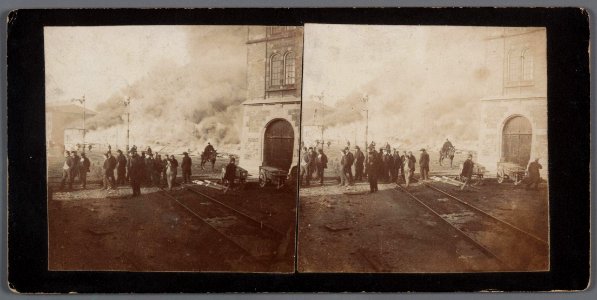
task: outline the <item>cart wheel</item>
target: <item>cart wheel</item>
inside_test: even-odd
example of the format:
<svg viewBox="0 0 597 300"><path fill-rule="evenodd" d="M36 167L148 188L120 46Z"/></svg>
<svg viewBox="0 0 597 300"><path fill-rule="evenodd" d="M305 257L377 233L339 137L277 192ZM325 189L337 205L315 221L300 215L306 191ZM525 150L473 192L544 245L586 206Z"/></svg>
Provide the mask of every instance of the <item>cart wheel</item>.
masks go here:
<svg viewBox="0 0 597 300"><path fill-rule="evenodd" d="M504 182L504 175L500 172L498 172L497 175L497 182L501 184L502 183Z"/></svg>
<svg viewBox="0 0 597 300"><path fill-rule="evenodd" d="M259 177L259 185L262 189L263 188L266 186L267 182L265 175L263 172L260 172Z"/></svg>

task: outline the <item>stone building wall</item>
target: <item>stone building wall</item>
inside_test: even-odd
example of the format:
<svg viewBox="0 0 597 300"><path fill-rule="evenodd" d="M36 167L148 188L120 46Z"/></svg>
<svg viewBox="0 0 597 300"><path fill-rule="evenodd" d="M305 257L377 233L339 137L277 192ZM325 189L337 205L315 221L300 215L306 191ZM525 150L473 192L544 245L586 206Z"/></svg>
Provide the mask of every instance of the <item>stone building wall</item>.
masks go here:
<svg viewBox="0 0 597 300"><path fill-rule="evenodd" d="M481 99L481 122L479 130L478 162L487 168L490 176L496 174L498 162L504 161L503 156L502 134L507 121L516 116L521 116L527 119L531 124L532 130L530 160L539 157L541 163L544 167L541 171L543 177L547 177L548 154L547 139L547 91L546 34L544 28L504 28L493 31L491 36L486 42L486 66L488 74L487 96Z"/></svg>
<svg viewBox="0 0 597 300"><path fill-rule="evenodd" d="M303 50L302 41L303 27L287 27L288 29L272 35L272 27L264 26L249 26L247 44L247 98L243 105L243 117L242 124L240 165L249 171L250 175L257 176L259 168L263 163L264 137L268 125L273 121L281 119L288 121L292 125L294 138L293 165L298 164L298 154L300 135L300 119L302 60ZM294 71L295 77L294 84L278 86L271 86L270 58L275 54L282 55L289 52L294 53L295 67Z"/></svg>

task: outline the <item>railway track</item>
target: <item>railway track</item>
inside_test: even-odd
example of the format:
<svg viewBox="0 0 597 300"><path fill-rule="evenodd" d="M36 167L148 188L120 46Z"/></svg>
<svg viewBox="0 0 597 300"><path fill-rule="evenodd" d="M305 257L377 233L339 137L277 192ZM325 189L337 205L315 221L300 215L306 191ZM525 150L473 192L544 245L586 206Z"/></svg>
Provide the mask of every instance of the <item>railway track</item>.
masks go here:
<svg viewBox="0 0 597 300"><path fill-rule="evenodd" d="M174 192L162 192L194 216L212 229L225 239L232 243L245 254L259 261L269 261L283 258L286 254L287 248L286 234L266 224L261 220L222 202L192 187L185 187L187 188Z"/></svg>
<svg viewBox="0 0 597 300"><path fill-rule="evenodd" d="M528 271L547 270L549 265L549 247L547 242L536 235L498 218L483 210L429 183L423 183L424 189L409 191L398 185L396 189L405 193L447 225L456 230L461 236L472 244L488 257L499 262L503 271Z"/></svg>

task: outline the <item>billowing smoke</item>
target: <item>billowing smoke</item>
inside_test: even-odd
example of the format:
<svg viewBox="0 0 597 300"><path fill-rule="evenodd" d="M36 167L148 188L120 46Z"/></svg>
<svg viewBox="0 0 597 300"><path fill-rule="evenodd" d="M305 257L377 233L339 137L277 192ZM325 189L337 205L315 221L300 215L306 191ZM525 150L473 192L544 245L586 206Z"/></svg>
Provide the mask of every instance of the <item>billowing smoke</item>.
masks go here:
<svg viewBox="0 0 597 300"><path fill-rule="evenodd" d="M495 78L485 64L485 39L490 32L485 28L463 27L313 25L306 28L305 45L313 48L305 50L305 80L303 93L310 101L303 103L303 111L314 111L309 106L318 106L312 96L324 93L328 107L324 122L321 115L303 115L303 121L317 125L326 122L324 140L364 144L366 126L364 106L361 99L367 95L368 127L367 141L383 145L387 142L394 147L409 149L424 148L439 149L447 137L460 149L474 149L479 141L479 116L482 98L487 96L488 78ZM307 144L314 144L316 140L321 139L321 127L313 126L303 130L303 141Z"/></svg>
<svg viewBox="0 0 597 300"><path fill-rule="evenodd" d="M199 149L209 141L216 145L229 144L238 144L242 117L241 103L246 93L246 28L240 27L208 26L188 28L188 51L191 58L188 64L181 65L167 60L156 62L152 70L139 80L130 84L125 88L107 96L105 102L96 107L97 115L89 120L89 141L123 146L126 142L127 108L122 101L130 96L130 144L140 146L167 145L195 149Z"/></svg>

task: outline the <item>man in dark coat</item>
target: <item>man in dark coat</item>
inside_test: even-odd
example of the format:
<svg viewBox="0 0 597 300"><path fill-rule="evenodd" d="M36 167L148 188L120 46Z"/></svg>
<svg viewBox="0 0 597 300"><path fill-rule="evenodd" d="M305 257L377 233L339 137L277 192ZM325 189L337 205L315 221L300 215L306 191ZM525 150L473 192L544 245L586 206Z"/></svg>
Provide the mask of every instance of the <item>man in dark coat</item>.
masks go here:
<svg viewBox="0 0 597 300"><path fill-rule="evenodd" d="M190 176L191 178L191 171L192 161L187 152L183 152L183 155L181 167L183 180L183 183L190 183L191 181Z"/></svg>
<svg viewBox="0 0 597 300"><path fill-rule="evenodd" d="M300 168L300 183L301 187L303 184L303 180L306 180L306 186L310 185L309 167L311 162L310 161L311 157L309 151L308 153L307 147L304 147L300 154L301 155Z"/></svg>
<svg viewBox="0 0 597 300"><path fill-rule="evenodd" d="M394 151L392 158L393 160L393 176L392 181L398 183L398 177L400 173L400 171L402 167L402 161L398 151L395 148Z"/></svg>
<svg viewBox="0 0 597 300"><path fill-rule="evenodd" d="M463 185L461 186L461 190L464 190L465 186L469 184L472 177L474 164L472 160L472 154L469 154L466 161L463 163L463 167L462 171L460 175L462 180L464 181Z"/></svg>
<svg viewBox="0 0 597 300"><path fill-rule="evenodd" d="M154 161L154 164L152 176L152 180L156 186L160 187L161 185L161 176L163 168L163 162L160 154L156 153Z"/></svg>
<svg viewBox="0 0 597 300"><path fill-rule="evenodd" d="M315 150L311 147L309 148L310 160L310 168L309 175L310 179L312 179L315 177L313 176L317 174L317 154Z"/></svg>
<svg viewBox="0 0 597 300"><path fill-rule="evenodd" d="M114 190L115 189L114 185L115 183L114 174L114 170L116 166L116 159L110 154L112 153L108 151L105 155L105 159L103 164L104 178L104 186L102 189L110 190L110 189Z"/></svg>
<svg viewBox="0 0 597 300"><path fill-rule="evenodd" d="M324 152L323 149L319 149L319 154L317 157L317 163L318 177L320 181L320 184L323 185L324 183L324 173L327 166L328 161L327 156Z"/></svg>
<svg viewBox="0 0 597 300"><path fill-rule="evenodd" d="M363 172L364 166L365 156L358 146L355 146L356 151L355 152L355 181L362 181L363 179Z"/></svg>
<svg viewBox="0 0 597 300"><path fill-rule="evenodd" d="M79 172L80 166L80 156L78 156L77 151L71 151L71 154L73 158L73 165L71 169L72 178L73 182L75 178L79 177L79 182L80 180Z"/></svg>
<svg viewBox="0 0 597 300"><path fill-rule="evenodd" d="M62 167L62 177L61 181L60 190L64 190L64 186L68 181L68 189L71 190L72 188L72 184L73 182L71 173L71 169L73 165L73 159L69 151L65 151L65 159L64 163Z"/></svg>
<svg viewBox="0 0 597 300"><path fill-rule="evenodd" d="M174 186L176 185L177 169L179 165L179 164L174 155L171 155L170 157L170 161L172 168L172 186Z"/></svg>
<svg viewBox="0 0 597 300"><path fill-rule="evenodd" d="M145 161L146 169L145 173L147 177L146 178L147 182L147 186L151 186L154 184L155 184L152 179L153 172L154 168L154 163L153 154L152 154L148 152L147 151Z"/></svg>
<svg viewBox="0 0 597 300"><path fill-rule="evenodd" d="M223 193L225 193L229 190L234 188L234 183L236 176L236 172L237 168L235 162L235 158L230 156L230 160L225 169L225 171L224 178L227 183L227 186ZM184 160L183 158L183 162L184 164Z"/></svg>
<svg viewBox="0 0 597 300"><path fill-rule="evenodd" d="M386 149L383 156L384 178L386 182L390 182L391 178L391 171L393 163L392 158L390 151Z"/></svg>
<svg viewBox="0 0 597 300"><path fill-rule="evenodd" d="M141 157L137 155L137 151L134 147L131 151L131 157L129 163L129 178L132 190L132 195L133 197L141 195L141 189L140 191L141 182L143 179L143 175L145 171L145 161Z"/></svg>
<svg viewBox="0 0 597 300"><path fill-rule="evenodd" d="M204 149L204 153L205 157L209 157L210 154L216 150L214 148L210 143L209 141L207 145Z"/></svg>
<svg viewBox="0 0 597 300"><path fill-rule="evenodd" d="M528 181L525 189L529 189L533 184L536 191L538 188L538 184L539 184L541 180L540 175L540 171L538 170L542 169L542 165L539 162L539 158L536 158L535 160L528 165Z"/></svg>
<svg viewBox="0 0 597 300"><path fill-rule="evenodd" d="M79 176L82 188L83 189L87 188L86 187L86 183L87 173L90 172L90 161L86 156L85 152L84 151L81 155L81 161L79 167Z"/></svg>
<svg viewBox="0 0 597 300"><path fill-rule="evenodd" d="M116 184L119 185L124 185L126 182L125 178L126 172L127 159L126 158L121 150L117 150L118 154L116 158L117 164L116 168L117 172L116 171L117 175Z"/></svg>
<svg viewBox="0 0 597 300"><path fill-rule="evenodd" d="M421 150L420 148L421 153L419 162L420 168L421 180L428 180L429 178L429 155L423 147Z"/></svg>
<svg viewBox="0 0 597 300"><path fill-rule="evenodd" d="M345 172L348 182L349 186L354 184L354 180L352 170L352 166L354 162L354 156L351 151L350 153L350 148L346 146L345 150L346 156L346 161Z"/></svg>
<svg viewBox="0 0 597 300"><path fill-rule="evenodd" d="M368 158L366 164L367 171L370 188L370 193L374 193L378 191L377 176L378 178L380 163L379 155L374 148L370 148Z"/></svg>
<svg viewBox="0 0 597 300"><path fill-rule="evenodd" d="M446 140L443 145L442 148L442 152L446 152L450 149L454 147L453 146L451 142L447 139Z"/></svg>
<svg viewBox="0 0 597 300"><path fill-rule="evenodd" d="M408 161L409 171L410 171L408 175L409 175L409 179L412 180L414 176L414 174L416 170L416 159L414 155L413 155L411 151L409 151L408 154Z"/></svg>

